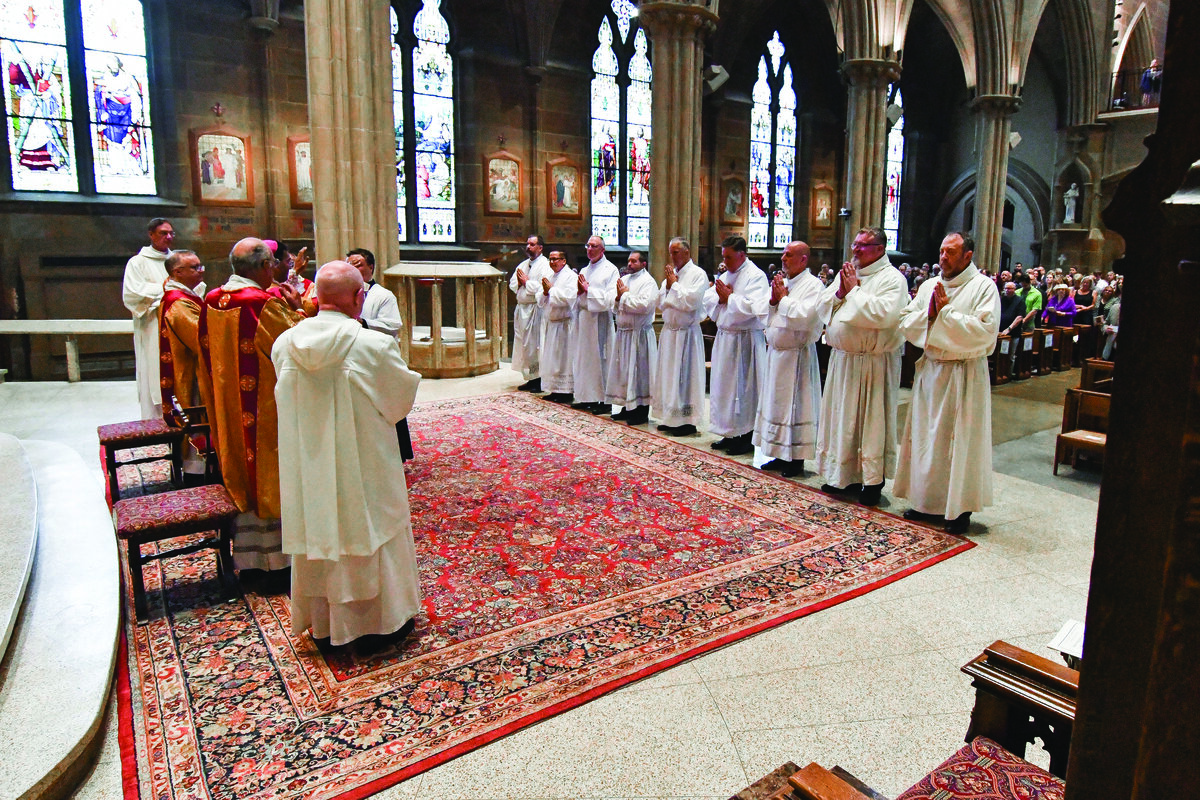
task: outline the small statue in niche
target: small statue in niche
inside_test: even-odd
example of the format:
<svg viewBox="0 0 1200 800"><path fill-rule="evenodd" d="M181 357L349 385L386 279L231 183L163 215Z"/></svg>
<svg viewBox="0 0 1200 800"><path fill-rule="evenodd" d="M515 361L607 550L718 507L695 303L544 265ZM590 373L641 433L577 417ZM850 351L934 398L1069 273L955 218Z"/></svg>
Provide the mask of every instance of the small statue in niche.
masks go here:
<svg viewBox="0 0 1200 800"><path fill-rule="evenodd" d="M1069 189L1065 191L1063 197L1064 207L1064 224L1077 224L1076 214L1077 202L1080 192L1076 183L1072 183Z"/></svg>

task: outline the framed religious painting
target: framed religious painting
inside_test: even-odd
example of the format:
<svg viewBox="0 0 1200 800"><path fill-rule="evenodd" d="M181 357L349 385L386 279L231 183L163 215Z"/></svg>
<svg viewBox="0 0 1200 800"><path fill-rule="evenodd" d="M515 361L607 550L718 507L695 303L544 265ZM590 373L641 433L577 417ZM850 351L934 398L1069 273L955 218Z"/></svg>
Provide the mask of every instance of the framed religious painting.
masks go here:
<svg viewBox="0 0 1200 800"><path fill-rule="evenodd" d="M563 156L547 162L546 169L547 191L547 214L549 218L578 220L582 218L582 201L583 187L580 166L575 162Z"/></svg>
<svg viewBox="0 0 1200 800"><path fill-rule="evenodd" d="M521 159L508 151L502 150L484 157L483 172L486 182L484 213L490 215L519 216L523 214L522 206L523 190Z"/></svg>
<svg viewBox="0 0 1200 800"><path fill-rule="evenodd" d="M289 186L291 206L295 209L309 209L313 208L312 155L310 137L306 135L288 137Z"/></svg>
<svg viewBox="0 0 1200 800"><path fill-rule="evenodd" d="M727 175L721 178L719 198L720 202L720 225L725 226L736 226L745 224L745 207L746 196L744 179L734 175Z"/></svg>
<svg viewBox="0 0 1200 800"><path fill-rule="evenodd" d="M811 216L811 227L815 230L831 230L834 225L833 190L828 184L822 183L813 187L812 191Z"/></svg>
<svg viewBox="0 0 1200 800"><path fill-rule="evenodd" d="M190 130L190 167L193 191L193 202L198 205L253 207L254 201L251 141L249 136L223 127Z"/></svg>

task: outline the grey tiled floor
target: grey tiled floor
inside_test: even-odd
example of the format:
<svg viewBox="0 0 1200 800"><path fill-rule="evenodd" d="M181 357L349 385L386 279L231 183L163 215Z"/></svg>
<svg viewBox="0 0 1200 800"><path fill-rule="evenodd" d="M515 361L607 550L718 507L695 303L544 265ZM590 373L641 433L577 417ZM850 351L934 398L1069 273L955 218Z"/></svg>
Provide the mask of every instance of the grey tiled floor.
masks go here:
<svg viewBox="0 0 1200 800"><path fill-rule="evenodd" d="M1053 487L1047 452L1026 448L1027 458L1042 460L1039 467L1009 461L995 474L996 506L975 515L971 537L977 548L844 604L786 624L678 666L504 738L382 792L380 798L546 798L673 798L725 798L785 761L843 766L889 797L897 795L961 745L972 701L968 680L957 669L991 641L1002 638L1050 656L1044 645L1067 618L1084 619L1099 479L1082 474L1066 492ZM64 442L98 465L95 425L137 417L137 403L132 382L76 384L0 384L0 429L20 436ZM521 377L507 369L479 378L422 382L419 401L484 394L516 387ZM121 798L117 744L110 703L108 731L100 761L75 799ZM1019 389L1011 387L993 414L1045 415L1043 397L1023 408ZM1002 444L1019 462L1021 438ZM889 497L885 508L897 514L908 506ZM712 437L699 436L690 443L703 448ZM819 485L819 477L806 476L804 483Z"/></svg>

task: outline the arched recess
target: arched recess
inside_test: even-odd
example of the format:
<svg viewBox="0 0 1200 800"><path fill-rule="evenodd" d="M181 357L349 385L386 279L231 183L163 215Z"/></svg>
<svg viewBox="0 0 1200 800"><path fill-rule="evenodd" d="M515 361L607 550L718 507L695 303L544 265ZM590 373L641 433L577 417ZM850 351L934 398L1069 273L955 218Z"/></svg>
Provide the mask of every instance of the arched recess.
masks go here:
<svg viewBox="0 0 1200 800"><path fill-rule="evenodd" d="M1049 225L1051 212L1051 189L1042 176L1032 168L1016 158L1010 157L1006 185L1018 195L1033 212L1034 234L1035 241L1041 242L1045 237ZM958 177L947 192L934 215L930 235L931 240L940 241L947 231L950 214L961 203L974 194L976 169L970 169Z"/></svg>
<svg viewBox="0 0 1200 800"><path fill-rule="evenodd" d="M1116 60L1118 72L1134 71L1139 72L1147 68L1154 57L1153 34L1150 20L1146 13L1146 7L1143 3L1137 10L1131 23L1127 26L1124 38L1119 47Z"/></svg>

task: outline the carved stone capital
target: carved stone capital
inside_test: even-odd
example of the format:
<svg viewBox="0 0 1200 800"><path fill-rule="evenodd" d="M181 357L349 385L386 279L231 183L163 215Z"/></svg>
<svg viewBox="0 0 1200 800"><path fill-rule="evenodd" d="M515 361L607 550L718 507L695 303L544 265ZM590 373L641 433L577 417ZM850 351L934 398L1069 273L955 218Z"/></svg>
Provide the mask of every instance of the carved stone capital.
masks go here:
<svg viewBox="0 0 1200 800"><path fill-rule="evenodd" d="M991 94L978 96L971 101L969 108L974 112L984 113L993 116L1011 116L1020 108L1021 98L1013 95Z"/></svg>
<svg viewBox="0 0 1200 800"><path fill-rule="evenodd" d="M885 85L899 79L901 74L901 67L898 61L890 59L877 59L866 58L862 59L849 59L841 67L843 74L851 85Z"/></svg>
<svg viewBox="0 0 1200 800"><path fill-rule="evenodd" d="M671 38L682 39L706 36L715 32L718 20L717 11L717 0L657 0L653 2L643 2L639 7L638 19L640 25L648 31L652 38Z"/></svg>

